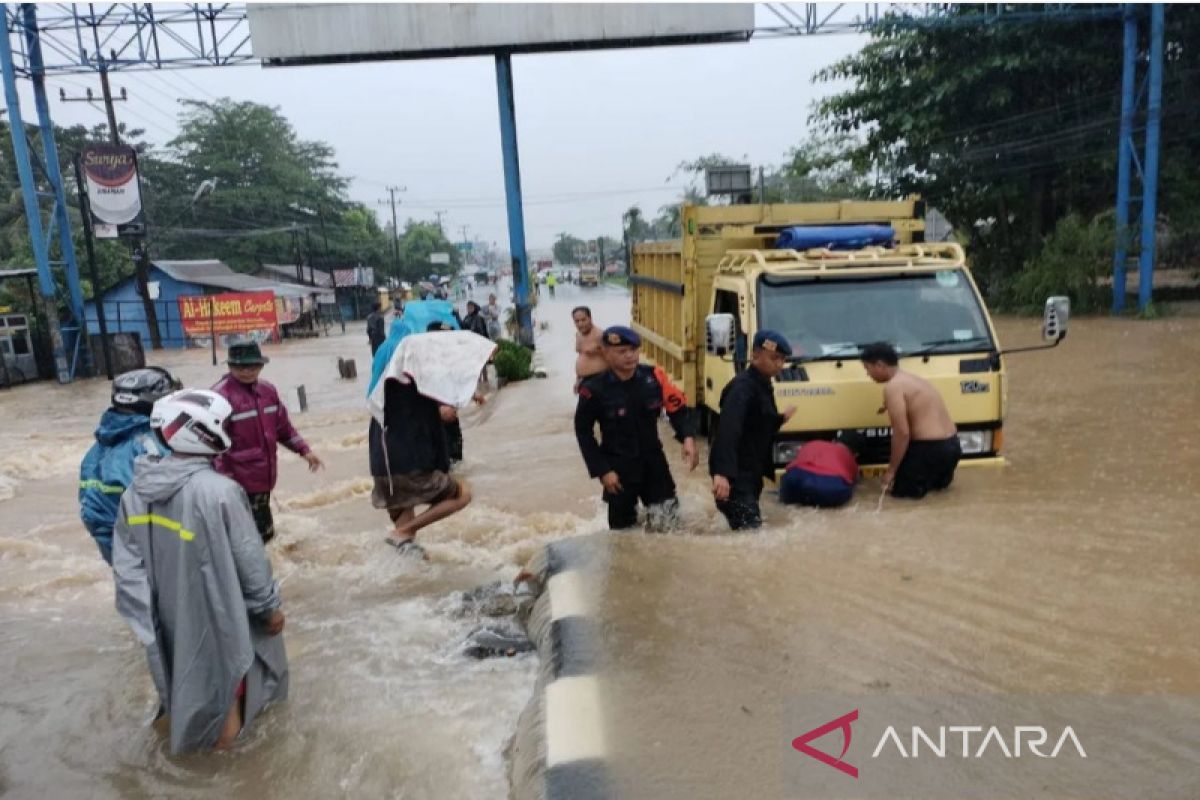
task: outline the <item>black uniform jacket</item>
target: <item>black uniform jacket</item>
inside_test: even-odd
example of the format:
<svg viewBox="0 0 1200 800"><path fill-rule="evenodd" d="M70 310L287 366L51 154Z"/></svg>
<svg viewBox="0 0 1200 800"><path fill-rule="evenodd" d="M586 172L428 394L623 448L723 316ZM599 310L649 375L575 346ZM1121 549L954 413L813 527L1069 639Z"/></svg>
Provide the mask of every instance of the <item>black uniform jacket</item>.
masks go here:
<svg viewBox="0 0 1200 800"><path fill-rule="evenodd" d="M615 470L624 481L637 481L647 467L661 462L662 445L658 435L657 422L665 408L678 441L695 436L694 419L683 392L673 385L661 368L639 365L631 379L622 382L612 370L587 378L580 386L575 421L576 436L590 476L596 478ZM594 427L599 422L601 441L596 440Z"/></svg>
<svg viewBox="0 0 1200 800"><path fill-rule="evenodd" d="M736 376L723 390L720 401L720 414L717 435L710 448L709 467L710 475L721 475L732 481L738 479L774 478L774 466L772 454L772 441L784 421L777 408L770 379L751 366Z"/></svg>

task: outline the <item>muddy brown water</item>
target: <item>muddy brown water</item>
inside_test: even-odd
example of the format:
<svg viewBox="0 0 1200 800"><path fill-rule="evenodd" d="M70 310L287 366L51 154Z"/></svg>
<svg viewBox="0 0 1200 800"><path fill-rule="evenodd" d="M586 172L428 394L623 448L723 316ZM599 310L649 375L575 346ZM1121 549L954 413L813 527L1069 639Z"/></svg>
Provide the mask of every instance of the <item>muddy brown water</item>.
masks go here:
<svg viewBox="0 0 1200 800"><path fill-rule="evenodd" d="M1005 470L962 471L952 491L917 505L889 501L879 514L870 482L852 507L837 512L789 511L767 501L767 528L754 536L730 535L712 507L703 473L677 473L689 536L615 536L600 605L607 637L605 735L620 797L779 797L778 745L785 697L810 692L1200 692L1200 553L1196 523L1200 477L1199 319L1147 321L1079 320L1058 351L1011 358ZM601 324L628 320L628 297L616 290L563 286L539 308L541 347L552 377L506 388L465 418L466 460L461 468L477 499L465 513L427 530L428 564L399 560L381 542L387 518L369 506L363 399L369 356L361 324L342 335L273 347L266 373L295 410L295 386L305 384L311 410L294 421L329 466L314 476L283 452L272 557L285 600L293 692L233 754L169 758L160 732L146 725L155 698L140 649L112 607L111 577L76 517L75 474L108 394L102 381L24 386L0 395L0 794L6 797L332 797L479 798L507 796L503 750L534 682L534 656L478 662L462 657L458 647L474 622L457 614L456 592L489 580L508 579L546 542L574 535L606 536L596 485L587 479L572 436L570 307L589 302ZM221 374L202 351L159 358L191 385L209 385ZM1034 321L1004 319L998 324L1007 345L1034 337ZM338 356L358 359L358 382L337 380Z"/></svg>

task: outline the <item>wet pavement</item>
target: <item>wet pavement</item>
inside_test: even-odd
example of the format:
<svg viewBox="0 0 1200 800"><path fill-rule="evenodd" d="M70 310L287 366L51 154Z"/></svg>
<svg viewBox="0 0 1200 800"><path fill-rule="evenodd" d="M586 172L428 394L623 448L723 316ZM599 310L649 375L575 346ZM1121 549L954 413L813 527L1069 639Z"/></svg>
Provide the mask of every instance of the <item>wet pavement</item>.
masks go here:
<svg viewBox="0 0 1200 800"><path fill-rule="evenodd" d="M272 559L283 586L292 677L291 701L263 716L248 741L231 754L167 758L164 739L145 723L155 699L140 649L112 607L111 577L77 519L74 477L109 392L103 381L23 386L0 395L0 640L0 794L9 797L320 797L505 798L504 747L533 685L534 655L476 661L460 645L478 621L459 614L458 592L494 580L508 580L546 542L580 534L604 537L612 550L600 603L606 634L605 725L620 798L778 797L786 699L808 693L1199 692L1200 688L1200 554L1195 521L1200 510L1200 392L1195 391L1200 319L1073 320L1071 336L1058 350L1011 357L1005 470L963 470L951 491L918 504L890 500L877 512L877 483L867 482L850 508L832 512L785 509L767 499L765 530L755 535L730 534L712 506L703 467L687 476L669 444L683 504L687 535L606 534L598 486L587 478L572 435L572 305L591 304L599 325L628 321L628 295L607 287L585 290L567 285L538 307L539 345L551 378L505 387L485 407L464 413L466 460L460 469L476 496L469 510L422 533L429 563L400 559L382 543L387 515L370 508L364 402L370 355L361 323L338 335L272 347L264 378L275 383L328 470L311 476L293 455L283 452ZM198 350L158 358L191 385L210 385L222 373ZM1001 341L1015 346L1036 337L1036 320L1001 319ZM359 380L338 380L337 357L357 359ZM296 412L296 386L306 386L310 411Z"/></svg>

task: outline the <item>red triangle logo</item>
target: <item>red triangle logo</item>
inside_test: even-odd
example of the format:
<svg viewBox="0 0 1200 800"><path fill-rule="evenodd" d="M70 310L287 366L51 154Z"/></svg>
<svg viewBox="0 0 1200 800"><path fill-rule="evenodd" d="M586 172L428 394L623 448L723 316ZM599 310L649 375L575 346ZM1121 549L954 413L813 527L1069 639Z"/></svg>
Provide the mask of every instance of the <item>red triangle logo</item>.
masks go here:
<svg viewBox="0 0 1200 800"><path fill-rule="evenodd" d="M852 736L851 723L858 720L859 710L855 709L847 714L832 720L799 736L792 741L792 747L802 753L857 779L860 772L856 767L842 760L848 751ZM836 758L812 747L808 744L839 728L842 732L843 742L840 755Z"/></svg>

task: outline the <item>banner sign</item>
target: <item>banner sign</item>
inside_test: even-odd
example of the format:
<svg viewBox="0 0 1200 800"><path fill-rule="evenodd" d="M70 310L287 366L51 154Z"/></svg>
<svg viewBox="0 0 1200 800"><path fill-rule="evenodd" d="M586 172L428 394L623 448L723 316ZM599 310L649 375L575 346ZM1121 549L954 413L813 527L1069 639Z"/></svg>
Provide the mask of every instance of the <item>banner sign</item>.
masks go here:
<svg viewBox="0 0 1200 800"><path fill-rule="evenodd" d="M140 236L145 234L145 223L140 192L136 153L132 147L107 144L93 144L85 147L80 158L85 181L92 227L95 238L115 238L119 236Z"/></svg>
<svg viewBox="0 0 1200 800"><path fill-rule="evenodd" d="M347 269L336 269L332 271L333 284L335 288L362 287L375 287L374 267L358 267Z"/></svg>
<svg viewBox="0 0 1200 800"><path fill-rule="evenodd" d="M208 339L213 332L219 337L234 334L255 334L254 339L275 338L278 323L275 294L270 291L228 293L200 296L179 296L178 302L182 327L186 337L194 339Z"/></svg>
<svg viewBox="0 0 1200 800"><path fill-rule="evenodd" d="M294 323L299 320L303 307L303 302L301 298L297 298L278 297L275 299L277 322L281 325L286 325Z"/></svg>

